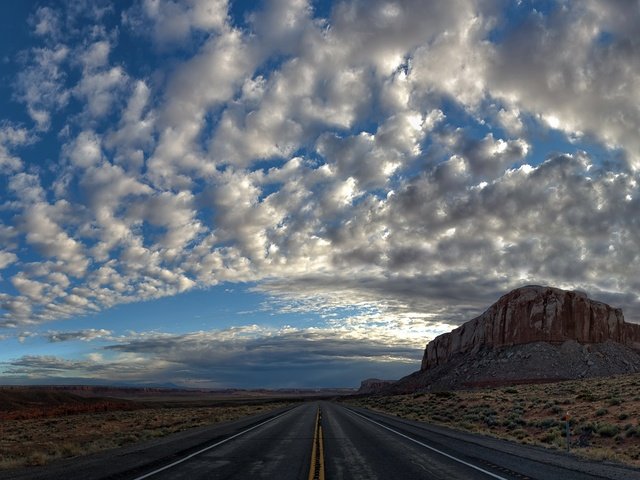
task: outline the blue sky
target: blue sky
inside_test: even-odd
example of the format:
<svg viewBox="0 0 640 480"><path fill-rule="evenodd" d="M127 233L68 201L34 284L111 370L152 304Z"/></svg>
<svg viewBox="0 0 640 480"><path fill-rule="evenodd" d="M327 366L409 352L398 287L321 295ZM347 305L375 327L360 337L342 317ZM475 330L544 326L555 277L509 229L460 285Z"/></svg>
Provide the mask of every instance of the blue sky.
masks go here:
<svg viewBox="0 0 640 480"><path fill-rule="evenodd" d="M173 384L189 387L355 387L364 377L397 378L417 370L425 342L478 314L507 290L532 282L588 292L590 296L623 308L627 321L640 322L638 241L640 86L638 7L621 2L589 1L321 1L133 0L125 2L87 1L74 2L32 1L0 3L0 383L86 383Z"/></svg>

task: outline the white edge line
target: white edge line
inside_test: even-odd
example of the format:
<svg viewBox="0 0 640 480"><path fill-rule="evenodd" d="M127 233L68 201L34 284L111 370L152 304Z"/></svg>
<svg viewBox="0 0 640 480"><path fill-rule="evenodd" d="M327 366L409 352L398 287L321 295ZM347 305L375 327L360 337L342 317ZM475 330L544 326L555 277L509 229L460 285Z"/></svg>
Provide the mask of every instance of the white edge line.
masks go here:
<svg viewBox="0 0 640 480"><path fill-rule="evenodd" d="M348 410L354 414L402 437L453 460L500 480L508 480L504 477L502 477L458 458L444 452L419 441L371 419L352 410Z"/></svg>
<svg viewBox="0 0 640 480"><path fill-rule="evenodd" d="M247 429L214 444L206 447L172 463L164 466L151 472L135 478L134 480L141 480L152 476L158 473L173 467L209 450L227 442L233 439L268 423L290 412L292 409L289 410Z"/></svg>

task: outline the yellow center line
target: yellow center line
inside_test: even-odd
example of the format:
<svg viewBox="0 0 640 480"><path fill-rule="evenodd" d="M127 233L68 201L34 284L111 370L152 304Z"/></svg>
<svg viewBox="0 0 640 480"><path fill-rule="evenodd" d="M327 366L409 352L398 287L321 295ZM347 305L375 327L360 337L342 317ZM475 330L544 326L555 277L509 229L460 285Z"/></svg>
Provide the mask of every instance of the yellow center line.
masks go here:
<svg viewBox="0 0 640 480"><path fill-rule="evenodd" d="M325 480L324 466L324 462L323 433L322 426L323 425L319 424L319 469L318 480Z"/></svg>
<svg viewBox="0 0 640 480"><path fill-rule="evenodd" d="M312 446L310 470L309 473L308 480L325 480L324 467L324 459L323 436L321 422L321 412L319 408L318 409L316 417L313 442Z"/></svg>

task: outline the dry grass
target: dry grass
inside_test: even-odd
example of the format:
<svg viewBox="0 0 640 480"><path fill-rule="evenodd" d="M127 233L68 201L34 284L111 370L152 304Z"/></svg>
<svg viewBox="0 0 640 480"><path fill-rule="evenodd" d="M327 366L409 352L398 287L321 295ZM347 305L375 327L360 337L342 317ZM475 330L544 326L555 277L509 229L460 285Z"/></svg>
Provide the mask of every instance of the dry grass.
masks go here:
<svg viewBox="0 0 640 480"><path fill-rule="evenodd" d="M285 402L244 405L181 407L154 406L135 410L115 410L107 412L72 414L62 414L55 416L46 415L41 418L25 418L3 419L0 428L0 468L5 469L33 465L41 465L60 458L84 455L162 436L187 429L236 419L284 406Z"/></svg>
<svg viewBox="0 0 640 480"><path fill-rule="evenodd" d="M349 401L356 405L402 417L505 438L527 444L532 444L561 449L566 447L565 422L561 419L566 412L570 413L571 444L573 453L600 460L613 460L640 467L640 375L635 374L603 379L591 379L544 384L526 385L480 390L430 393L392 396L373 396Z"/></svg>

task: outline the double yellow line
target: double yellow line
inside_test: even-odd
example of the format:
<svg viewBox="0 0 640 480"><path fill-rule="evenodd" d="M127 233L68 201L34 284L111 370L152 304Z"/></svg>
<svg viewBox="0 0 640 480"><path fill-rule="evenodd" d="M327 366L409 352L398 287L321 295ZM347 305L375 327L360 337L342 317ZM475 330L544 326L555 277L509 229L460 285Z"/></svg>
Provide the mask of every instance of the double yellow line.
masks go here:
<svg viewBox="0 0 640 480"><path fill-rule="evenodd" d="M324 467L324 459L323 436L321 421L322 417L320 408L318 408L316 417L314 437L313 441L311 458L311 462L308 480L325 480Z"/></svg>

